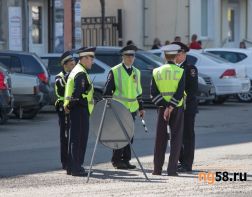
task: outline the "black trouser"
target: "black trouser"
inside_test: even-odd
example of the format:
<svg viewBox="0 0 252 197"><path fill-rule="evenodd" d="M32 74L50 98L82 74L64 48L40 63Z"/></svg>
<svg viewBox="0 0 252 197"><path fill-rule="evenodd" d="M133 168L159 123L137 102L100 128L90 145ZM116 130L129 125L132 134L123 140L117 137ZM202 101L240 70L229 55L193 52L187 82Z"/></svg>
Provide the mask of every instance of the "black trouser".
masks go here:
<svg viewBox="0 0 252 197"><path fill-rule="evenodd" d="M128 144L128 145L120 149L114 149L113 152L111 161L113 164L116 163L121 162L119 161L127 162L131 160L131 151L130 144ZM136 112L132 113L131 113L134 120L135 121ZM132 137L131 144L133 143L133 139Z"/></svg>
<svg viewBox="0 0 252 197"><path fill-rule="evenodd" d="M65 115L63 107L63 103L58 103L58 105L56 108L58 115L58 121L60 129L60 154L62 166L65 167L67 166L68 156L68 142L69 130L70 124L69 119L69 115Z"/></svg>
<svg viewBox="0 0 252 197"><path fill-rule="evenodd" d="M179 161L183 165L187 168L191 170L194 158L195 144L195 130L194 132L195 118L196 114L194 113L185 112L184 119L183 139L183 141L181 149Z"/></svg>
<svg viewBox="0 0 252 197"><path fill-rule="evenodd" d="M71 122L70 133L69 147L70 161L70 167L69 171L78 173L81 169L81 165L83 165L87 145L89 130L89 115L88 108L83 106L77 105L70 110L70 118Z"/></svg>
<svg viewBox="0 0 252 197"><path fill-rule="evenodd" d="M168 174L171 174L176 173L177 169L177 165L179 158L180 150L182 142L183 129L184 113L184 109L181 107L177 108L174 108L170 116L169 122L171 133L171 143L169 160L168 169L167 168ZM167 124L168 122L164 120L163 116L165 109L164 107L160 107L158 110L158 116L157 125L156 136L154 152L154 172L157 173L161 173L162 171L162 167L164 163L167 144L168 139L167 128Z"/></svg>

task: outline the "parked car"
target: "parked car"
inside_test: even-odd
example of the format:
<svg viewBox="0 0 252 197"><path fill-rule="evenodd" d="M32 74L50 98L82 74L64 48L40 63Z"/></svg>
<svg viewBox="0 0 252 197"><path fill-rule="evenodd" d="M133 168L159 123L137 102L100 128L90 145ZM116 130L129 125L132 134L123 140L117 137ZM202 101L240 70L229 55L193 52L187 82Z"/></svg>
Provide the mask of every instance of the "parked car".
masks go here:
<svg viewBox="0 0 252 197"><path fill-rule="evenodd" d="M252 50L243 49L235 48L210 48L203 51L205 51L216 55L227 60L228 61L233 63L237 66L245 66L247 75L249 78L252 85ZM239 101L244 102L252 102L252 87L251 87L249 92L247 93L241 93L237 94L237 97Z"/></svg>
<svg viewBox="0 0 252 197"><path fill-rule="evenodd" d="M3 124L7 122L9 115L12 111L13 107L13 96L11 90L11 80L9 75L7 69L4 68L0 66L0 124Z"/></svg>
<svg viewBox="0 0 252 197"><path fill-rule="evenodd" d="M110 68L109 66L95 58L94 63L91 70L87 70L93 83L94 87L94 99L96 102L102 99L102 94L105 84L107 80L107 76L109 72ZM61 54L55 54L46 54L40 57L43 60L47 67L49 71L51 76L50 81L52 87L56 86L55 85L55 77L58 73L62 71L62 67L60 64L60 58ZM54 104L56 100L56 96L54 91L53 96L54 94L51 104L55 105ZM76 62L78 61L78 57L75 53Z"/></svg>
<svg viewBox="0 0 252 197"><path fill-rule="evenodd" d="M163 58L160 57L154 54L147 51L141 50L136 51L136 56L134 64L141 72L141 82L143 90L143 99L146 103L151 102L150 97L150 84L152 77L152 73L153 69L163 65L165 63ZM117 47L97 47L96 52L96 57L107 64L111 67L112 67L118 64L122 61L120 51L121 48ZM215 91L213 85L209 83L211 83L210 76L208 79L208 85L205 81L205 79L202 80L204 82L199 81L199 87L198 98L202 100L212 100L214 96L213 96ZM208 76L204 75L205 78ZM161 50L160 53L161 55Z"/></svg>
<svg viewBox="0 0 252 197"><path fill-rule="evenodd" d="M39 84L39 91L43 93L44 94L42 104L43 106L49 103L51 99L50 95L53 90L52 89L49 82L50 78L50 77L46 68L41 59L34 53L27 52L13 51L0 51L0 62L4 64L11 72L12 73L27 74L25 75L35 76L39 79L40 83Z"/></svg>
<svg viewBox="0 0 252 197"><path fill-rule="evenodd" d="M13 112L18 118L23 118L30 119L36 116L40 109L44 104L44 95L39 89L41 82L38 78L38 77L21 73L13 72L12 71L12 67L6 65L1 62L7 62L2 60L0 55L0 68L7 70L11 79L11 84L12 86L11 90L14 97Z"/></svg>
<svg viewBox="0 0 252 197"><path fill-rule="evenodd" d="M206 74L210 76L215 87L215 91L216 93L214 103L221 104L225 102L230 95L241 93L247 93L251 87L249 78L247 78L246 73L245 67L241 67L237 68L231 63L222 58L220 58L212 54L200 51L201 50L190 50L187 54L187 60L189 64L195 65L200 73ZM158 50L150 50L155 54L163 56L162 50L156 49Z"/></svg>
<svg viewBox="0 0 252 197"><path fill-rule="evenodd" d="M215 88L212 82L212 78L207 75L200 73L198 73L198 89L197 98L200 104L201 103L208 103L214 100L215 96Z"/></svg>

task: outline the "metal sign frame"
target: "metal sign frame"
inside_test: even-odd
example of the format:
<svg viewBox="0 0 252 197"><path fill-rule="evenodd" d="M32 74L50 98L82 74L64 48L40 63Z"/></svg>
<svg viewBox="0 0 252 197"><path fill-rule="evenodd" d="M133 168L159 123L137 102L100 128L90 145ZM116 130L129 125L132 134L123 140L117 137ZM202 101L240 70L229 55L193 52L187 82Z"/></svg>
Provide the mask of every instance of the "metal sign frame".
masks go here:
<svg viewBox="0 0 252 197"><path fill-rule="evenodd" d="M90 165L87 180L87 184L89 181L89 180L92 168L95 155L98 143L100 139L102 133L102 129L107 108L108 107L110 106L118 122L121 127L124 134L128 142L133 153L136 158L139 165L147 181L150 181L146 174L146 173L138 157L135 152L131 143L130 137L129 137L127 132L124 126L119 117L119 114L113 108L110 104L112 99L105 99L105 103L102 114L101 121L99 125L99 129L96 140L92 156Z"/></svg>

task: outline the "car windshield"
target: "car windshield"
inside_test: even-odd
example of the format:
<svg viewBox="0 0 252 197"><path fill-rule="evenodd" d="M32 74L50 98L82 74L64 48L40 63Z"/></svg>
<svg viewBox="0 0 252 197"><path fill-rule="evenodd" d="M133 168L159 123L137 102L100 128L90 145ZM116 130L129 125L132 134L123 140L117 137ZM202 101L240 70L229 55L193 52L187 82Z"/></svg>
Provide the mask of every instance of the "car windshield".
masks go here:
<svg viewBox="0 0 252 197"><path fill-rule="evenodd" d="M228 63L227 59L226 61L225 59L213 54L205 52L204 52L201 54L209 58L215 62L218 63Z"/></svg>
<svg viewBox="0 0 252 197"><path fill-rule="evenodd" d="M147 58L151 60L156 62L159 66L163 65L165 62L162 58L154 54L147 52L143 52L142 55L143 55Z"/></svg>

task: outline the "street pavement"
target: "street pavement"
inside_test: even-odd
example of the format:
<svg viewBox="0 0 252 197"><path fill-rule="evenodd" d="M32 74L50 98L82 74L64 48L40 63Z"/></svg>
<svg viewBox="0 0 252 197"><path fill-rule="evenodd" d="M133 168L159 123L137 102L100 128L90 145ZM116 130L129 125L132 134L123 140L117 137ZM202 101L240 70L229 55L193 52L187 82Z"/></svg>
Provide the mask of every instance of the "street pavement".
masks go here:
<svg viewBox="0 0 252 197"><path fill-rule="evenodd" d="M156 117L156 110L153 108L146 109L146 117L145 119L149 132L145 133L139 118L136 119L135 134L133 147L144 167L151 182L146 182L140 168L130 171L113 169L110 163L111 155L111 150L101 145L98 146L94 163L94 172L91 177L89 183L86 183L86 178L78 178L66 175L61 168L59 156L59 134L57 122L57 115L51 110L45 110L39 114L34 120L25 120L11 119L8 124L0 126L0 196L119 196L169 196L173 195L200 196L206 195L215 196L251 196L252 192L252 124L251 120L252 112L252 105L232 102L228 102L223 105L217 106L212 105L200 106L196 119L196 150L194 166L194 171L190 174L180 174L180 177L166 177L167 162L169 154L169 148L168 148L162 176L155 176L151 175L152 169L153 151L155 135ZM238 172L247 173L247 181L223 181L212 184L197 180L199 171L209 172L226 171L230 173ZM96 137L91 133L90 134L85 162L85 166L88 168ZM133 163L137 165L137 161L133 158Z"/></svg>

